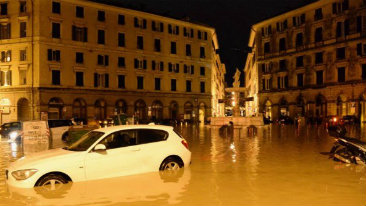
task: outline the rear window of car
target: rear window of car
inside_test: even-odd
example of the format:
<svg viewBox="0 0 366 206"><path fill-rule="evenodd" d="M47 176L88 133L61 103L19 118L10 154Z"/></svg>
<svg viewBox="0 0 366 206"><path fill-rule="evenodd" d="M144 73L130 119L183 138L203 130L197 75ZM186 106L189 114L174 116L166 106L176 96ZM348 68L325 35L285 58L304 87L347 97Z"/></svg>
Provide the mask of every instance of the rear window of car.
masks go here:
<svg viewBox="0 0 366 206"><path fill-rule="evenodd" d="M155 142L164 141L168 138L168 134L166 131L153 129L139 129L138 131L137 129L138 135L138 144L143 144Z"/></svg>

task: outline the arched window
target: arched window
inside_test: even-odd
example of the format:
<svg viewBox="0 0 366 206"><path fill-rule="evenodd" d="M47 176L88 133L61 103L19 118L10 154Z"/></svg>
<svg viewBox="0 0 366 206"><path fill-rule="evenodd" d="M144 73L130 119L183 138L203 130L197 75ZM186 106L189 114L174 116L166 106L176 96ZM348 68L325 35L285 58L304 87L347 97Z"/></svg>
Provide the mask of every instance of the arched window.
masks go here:
<svg viewBox="0 0 366 206"><path fill-rule="evenodd" d="M54 97L55 98L51 98L48 103L48 119L62 119L63 117L63 110L64 104L62 100L60 98Z"/></svg>
<svg viewBox="0 0 366 206"><path fill-rule="evenodd" d="M136 101L134 106L136 118L137 116L139 121L144 120L146 120L146 103L141 99L140 99Z"/></svg>
<svg viewBox="0 0 366 206"><path fill-rule="evenodd" d="M100 99L95 102L95 114L96 120L102 120L106 119L107 115L106 114L107 107L106 102L102 99Z"/></svg>
<svg viewBox="0 0 366 206"><path fill-rule="evenodd" d="M85 122L87 119L87 106L85 100L81 99L82 98L78 98L74 100L72 108L73 114L71 115L75 118L79 118L78 119Z"/></svg>
<svg viewBox="0 0 366 206"><path fill-rule="evenodd" d="M152 119L155 120L162 120L163 118L163 104L159 101L157 100L152 103Z"/></svg>
<svg viewBox="0 0 366 206"><path fill-rule="evenodd" d="M127 105L125 101L121 99L120 99L116 101L115 108L115 112L118 114L127 113Z"/></svg>

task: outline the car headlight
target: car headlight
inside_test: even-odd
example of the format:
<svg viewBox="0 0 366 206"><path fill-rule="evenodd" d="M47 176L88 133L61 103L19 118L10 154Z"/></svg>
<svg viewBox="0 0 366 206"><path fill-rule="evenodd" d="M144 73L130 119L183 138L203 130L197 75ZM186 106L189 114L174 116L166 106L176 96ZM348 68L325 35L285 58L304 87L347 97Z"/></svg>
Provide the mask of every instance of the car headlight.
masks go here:
<svg viewBox="0 0 366 206"><path fill-rule="evenodd" d="M10 132L9 135L10 139L15 140L18 136L18 132L16 131L12 131L14 132Z"/></svg>
<svg viewBox="0 0 366 206"><path fill-rule="evenodd" d="M35 169L26 169L24 170L20 170L14 171L11 173L13 177L17 180L23 180L27 179L33 175L39 170Z"/></svg>

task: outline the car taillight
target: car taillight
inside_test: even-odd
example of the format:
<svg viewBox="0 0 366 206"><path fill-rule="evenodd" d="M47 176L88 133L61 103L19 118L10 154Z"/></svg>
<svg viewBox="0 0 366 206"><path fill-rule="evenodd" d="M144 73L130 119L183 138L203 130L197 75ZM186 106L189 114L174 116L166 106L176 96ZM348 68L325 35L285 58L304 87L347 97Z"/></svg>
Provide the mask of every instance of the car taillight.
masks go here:
<svg viewBox="0 0 366 206"><path fill-rule="evenodd" d="M183 139L181 142L188 150L189 148L187 141Z"/></svg>

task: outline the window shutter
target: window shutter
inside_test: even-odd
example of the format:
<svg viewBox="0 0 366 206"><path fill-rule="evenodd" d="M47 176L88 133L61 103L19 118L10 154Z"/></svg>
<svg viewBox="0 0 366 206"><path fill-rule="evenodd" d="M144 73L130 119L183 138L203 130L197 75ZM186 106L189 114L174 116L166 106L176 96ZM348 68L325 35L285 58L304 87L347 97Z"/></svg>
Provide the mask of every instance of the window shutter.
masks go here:
<svg viewBox="0 0 366 206"><path fill-rule="evenodd" d="M108 88L109 86L109 74L106 74L104 75L105 79L105 87Z"/></svg>
<svg viewBox="0 0 366 206"><path fill-rule="evenodd" d="M88 29L86 27L82 29L84 29L84 42L87 42L88 40L88 34L87 36L88 31L87 33Z"/></svg>
<svg viewBox="0 0 366 206"><path fill-rule="evenodd" d="M48 49L48 61L52 61L52 49Z"/></svg>
<svg viewBox="0 0 366 206"><path fill-rule="evenodd" d="M94 73L94 87L98 87L98 73Z"/></svg>

